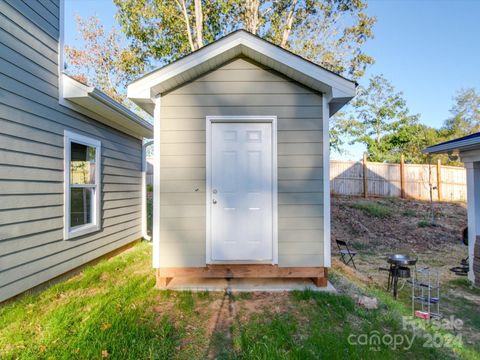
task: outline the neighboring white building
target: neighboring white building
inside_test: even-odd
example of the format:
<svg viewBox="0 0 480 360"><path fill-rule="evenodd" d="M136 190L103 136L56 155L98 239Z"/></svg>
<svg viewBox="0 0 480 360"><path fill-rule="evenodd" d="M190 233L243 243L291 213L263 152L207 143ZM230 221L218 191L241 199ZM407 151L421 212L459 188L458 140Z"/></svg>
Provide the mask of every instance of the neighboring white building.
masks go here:
<svg viewBox="0 0 480 360"><path fill-rule="evenodd" d="M480 132L432 146L423 151L431 154L446 153L450 156L459 156L466 169L467 179L467 201L468 223L468 237L469 271L468 278L478 286L480 285L480 184Z"/></svg>

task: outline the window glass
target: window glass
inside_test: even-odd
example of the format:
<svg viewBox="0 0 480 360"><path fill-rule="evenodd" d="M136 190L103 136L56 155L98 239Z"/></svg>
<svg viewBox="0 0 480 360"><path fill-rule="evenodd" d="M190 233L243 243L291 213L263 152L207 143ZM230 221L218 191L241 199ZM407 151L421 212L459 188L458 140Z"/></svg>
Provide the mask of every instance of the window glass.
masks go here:
<svg viewBox="0 0 480 360"><path fill-rule="evenodd" d="M81 236L97 231L101 229L101 182L99 170L101 172L101 142L82 135L73 133L69 131L65 131L65 162L64 169L66 170L64 188L66 201L64 209L64 239L69 239Z"/></svg>
<svg viewBox="0 0 480 360"><path fill-rule="evenodd" d="M70 188L70 199L71 203L70 210L70 225L72 228L78 226L88 224L93 222L92 219L93 208L94 188Z"/></svg>
<svg viewBox="0 0 480 360"><path fill-rule="evenodd" d="M71 184L95 184L95 177L96 165L95 163L96 151L95 147L92 147L77 143L73 142L71 144L70 180Z"/></svg>

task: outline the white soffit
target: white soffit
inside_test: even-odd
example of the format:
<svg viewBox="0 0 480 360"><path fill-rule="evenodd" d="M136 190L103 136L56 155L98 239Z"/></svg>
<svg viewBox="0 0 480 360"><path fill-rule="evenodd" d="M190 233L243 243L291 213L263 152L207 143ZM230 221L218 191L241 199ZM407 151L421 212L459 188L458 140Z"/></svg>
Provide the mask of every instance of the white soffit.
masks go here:
<svg viewBox="0 0 480 360"><path fill-rule="evenodd" d="M156 95L167 92L183 84L193 80L231 60L241 55L245 56L286 76L312 89L327 95L330 100L330 111L332 115L355 96L356 83L332 72L254 35L244 30L239 30L168 65L154 71L131 83L128 87L128 97L149 113L153 114L153 100Z"/></svg>
<svg viewBox="0 0 480 360"><path fill-rule="evenodd" d="M137 115L99 90L81 83L65 74L62 74L62 98L79 106L71 107L76 111L80 112L118 130L138 138L153 138L153 125L148 122Z"/></svg>

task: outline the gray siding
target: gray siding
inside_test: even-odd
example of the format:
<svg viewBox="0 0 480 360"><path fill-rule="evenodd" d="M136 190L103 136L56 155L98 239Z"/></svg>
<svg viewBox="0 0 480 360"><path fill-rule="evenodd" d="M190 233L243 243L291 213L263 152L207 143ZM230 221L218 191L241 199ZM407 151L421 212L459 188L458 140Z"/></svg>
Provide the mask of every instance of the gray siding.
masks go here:
<svg viewBox="0 0 480 360"><path fill-rule="evenodd" d="M0 2L0 302L10 297L116 249L141 237L141 141L102 124L58 104L57 44L58 32L58 0L29 1L5 0ZM64 129L99 139L102 145L102 230L79 238L63 241L63 207Z"/></svg>
<svg viewBox="0 0 480 360"><path fill-rule="evenodd" d="M162 96L161 117L161 172L160 265L166 267L205 266L206 230L205 225L206 221L205 190L206 184L205 127L207 115L278 115L278 186L279 266L323 266L323 193L322 96L269 70L244 59L238 59L198 79Z"/></svg>

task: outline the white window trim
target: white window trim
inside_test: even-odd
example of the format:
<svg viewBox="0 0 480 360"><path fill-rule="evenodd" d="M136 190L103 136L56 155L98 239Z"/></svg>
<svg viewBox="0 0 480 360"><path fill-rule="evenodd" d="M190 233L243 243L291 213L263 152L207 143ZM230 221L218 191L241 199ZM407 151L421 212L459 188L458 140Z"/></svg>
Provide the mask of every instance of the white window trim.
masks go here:
<svg viewBox="0 0 480 360"><path fill-rule="evenodd" d="M206 116L206 264L214 264L218 263L227 264L229 263L254 264L268 263L274 265L278 265L278 176L277 153L277 116L273 115L269 116L257 115L259 116ZM221 122L232 123L271 123L272 139L272 243L272 261L224 261L218 262L212 260L211 220L212 188L211 170L212 154L211 144L212 138L212 124Z"/></svg>
<svg viewBox="0 0 480 360"><path fill-rule="evenodd" d="M81 236L101 229L101 171L102 167L101 160L101 142L92 138L65 130L64 133L64 239L66 240ZM93 223L79 226L72 229L70 227L70 178L71 142L79 143L87 146L96 147L95 160L96 165L95 180L94 214L92 214Z"/></svg>

